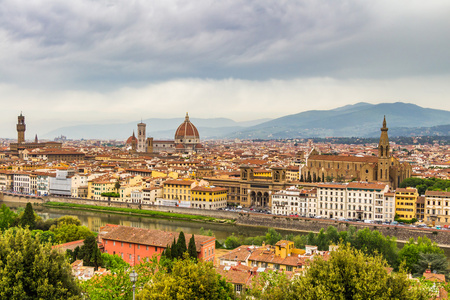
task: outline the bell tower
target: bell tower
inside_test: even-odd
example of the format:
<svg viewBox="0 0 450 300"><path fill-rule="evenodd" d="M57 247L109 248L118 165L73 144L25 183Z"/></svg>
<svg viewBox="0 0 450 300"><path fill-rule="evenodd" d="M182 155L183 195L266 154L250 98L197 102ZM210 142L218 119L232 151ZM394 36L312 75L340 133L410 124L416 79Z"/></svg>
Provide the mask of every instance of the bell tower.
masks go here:
<svg viewBox="0 0 450 300"><path fill-rule="evenodd" d="M390 179L389 178L389 171L390 151L389 146L388 129L386 126L386 120L384 116L383 125L381 131L380 139L378 147L378 164L377 181L389 183Z"/></svg>
<svg viewBox="0 0 450 300"><path fill-rule="evenodd" d="M17 131L18 133L18 143L21 144L25 142L25 133L26 127L25 122L25 118L22 114L22 111L19 117L18 115Z"/></svg>
<svg viewBox="0 0 450 300"><path fill-rule="evenodd" d="M138 137L137 152L147 152L146 147L146 124L142 122L142 119L141 122L137 124L138 128Z"/></svg>

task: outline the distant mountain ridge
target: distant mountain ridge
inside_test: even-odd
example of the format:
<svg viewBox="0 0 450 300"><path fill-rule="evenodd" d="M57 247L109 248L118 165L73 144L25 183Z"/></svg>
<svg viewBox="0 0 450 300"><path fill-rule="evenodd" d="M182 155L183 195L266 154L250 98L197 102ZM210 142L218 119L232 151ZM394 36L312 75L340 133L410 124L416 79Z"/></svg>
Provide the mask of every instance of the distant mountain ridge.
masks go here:
<svg viewBox="0 0 450 300"><path fill-rule="evenodd" d="M198 128L201 139L232 139L236 138L245 139L275 139L321 137L375 137L379 136L383 118L385 115L390 136L433 135L450 135L450 111L424 108L417 105L403 102L374 104L361 102L328 110L313 110L285 116L275 119L263 119L245 122L238 122L225 118L191 118L192 123ZM71 139L113 139L124 140L131 135L136 128L138 121L119 124L83 125L63 127L47 133L44 137L52 139L57 136L64 135ZM147 135L159 139L172 139L177 127L183 122L183 118L162 119L157 118L143 120L147 125Z"/></svg>
<svg viewBox="0 0 450 300"><path fill-rule="evenodd" d="M273 138L338 137L374 137L379 135L379 129L382 124L383 117L386 115L387 125L390 129L390 136L398 128L403 128L400 132L405 135L409 135L408 128L416 128L420 127L425 128L442 125L446 125L450 124L450 112L448 111L424 108L413 104L400 102L392 103L371 104L362 102L353 105L349 105L335 109L319 111L318 110L308 111L279 118L260 124L232 134L227 137L232 138L241 138L245 139L254 138L258 138L262 139Z"/></svg>

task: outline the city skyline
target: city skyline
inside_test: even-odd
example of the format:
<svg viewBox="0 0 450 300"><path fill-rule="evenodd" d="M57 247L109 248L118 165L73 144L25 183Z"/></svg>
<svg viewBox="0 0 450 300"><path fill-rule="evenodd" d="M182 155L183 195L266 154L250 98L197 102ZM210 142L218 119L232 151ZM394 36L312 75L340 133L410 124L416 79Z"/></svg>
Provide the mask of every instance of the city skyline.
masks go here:
<svg viewBox="0 0 450 300"><path fill-rule="evenodd" d="M357 1L318 3L299 1L292 3L249 2L244 4L236 2L200 1L194 4L169 1L131 4L125 1L111 3L82 1L75 3L5 1L1 10L0 34L4 47L1 53L0 94L3 106L0 116L1 136L9 136L17 115L22 111L38 133L57 127L81 124L124 122L154 117L172 118L182 116L188 110L193 117L204 118L224 117L239 121L278 117L314 109L323 110L361 102L375 103L406 102L429 108L450 110L449 94L450 68L446 50L450 45L448 39L450 3L443 1L426 2L410 1L364 3Z"/></svg>

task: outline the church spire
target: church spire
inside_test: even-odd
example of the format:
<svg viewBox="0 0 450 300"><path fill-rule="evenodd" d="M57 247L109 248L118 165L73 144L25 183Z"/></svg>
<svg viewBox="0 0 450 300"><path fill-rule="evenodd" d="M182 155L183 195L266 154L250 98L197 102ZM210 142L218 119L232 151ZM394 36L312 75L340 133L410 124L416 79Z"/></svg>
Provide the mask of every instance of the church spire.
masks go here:
<svg viewBox="0 0 450 300"><path fill-rule="evenodd" d="M387 129L386 124L386 119L384 115L383 125L382 129Z"/></svg>

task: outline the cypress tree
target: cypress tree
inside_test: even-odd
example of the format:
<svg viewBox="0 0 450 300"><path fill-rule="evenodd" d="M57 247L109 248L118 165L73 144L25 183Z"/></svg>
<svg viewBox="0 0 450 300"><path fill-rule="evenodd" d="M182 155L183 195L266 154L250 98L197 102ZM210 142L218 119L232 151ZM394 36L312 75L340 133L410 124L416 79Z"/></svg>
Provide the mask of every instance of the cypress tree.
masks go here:
<svg viewBox="0 0 450 300"><path fill-rule="evenodd" d="M178 259L180 257L178 249L178 246L176 242L175 237L172 245L171 248L171 258L174 259Z"/></svg>
<svg viewBox="0 0 450 300"><path fill-rule="evenodd" d="M192 235L189 242L188 249L188 253L191 258L196 259L197 259L197 252L196 248L194 235Z"/></svg>
<svg viewBox="0 0 450 300"><path fill-rule="evenodd" d="M31 203L28 202L26 206L25 210L20 220L20 225L24 228L28 225L30 230L34 230L36 226L35 216L34 215L34 211L32 207Z"/></svg>
<svg viewBox="0 0 450 300"><path fill-rule="evenodd" d="M187 251L186 242L185 236L183 232L181 231L178 238L177 246L178 256L181 258L183 258L183 254Z"/></svg>

